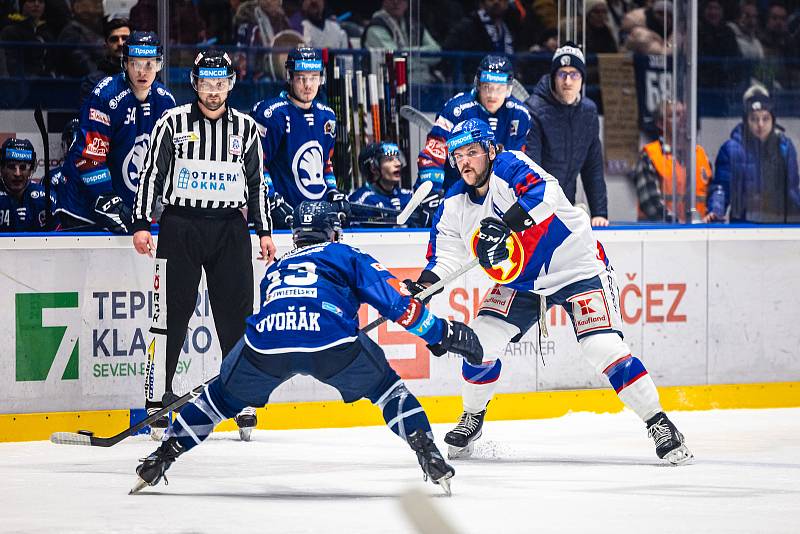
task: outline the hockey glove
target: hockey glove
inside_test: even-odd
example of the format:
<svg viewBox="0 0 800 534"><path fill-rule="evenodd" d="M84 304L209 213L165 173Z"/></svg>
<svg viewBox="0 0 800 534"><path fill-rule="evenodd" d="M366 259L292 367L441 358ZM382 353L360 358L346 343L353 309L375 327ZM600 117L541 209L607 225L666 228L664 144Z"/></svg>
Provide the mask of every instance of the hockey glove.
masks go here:
<svg viewBox="0 0 800 534"><path fill-rule="evenodd" d="M276 227L282 229L291 228L293 209L284 199L279 193L275 193L273 196L268 198L270 211L270 214Z"/></svg>
<svg viewBox="0 0 800 534"><path fill-rule="evenodd" d="M433 219L442 201L444 194L442 190L433 192L420 203L416 219L418 227L422 228L431 227Z"/></svg>
<svg viewBox="0 0 800 534"><path fill-rule="evenodd" d="M332 204L333 209L337 212L345 214L345 218L351 218L351 209L350 204L345 194L335 189L329 191L327 194L327 201Z"/></svg>
<svg viewBox="0 0 800 534"><path fill-rule="evenodd" d="M100 195L96 200L94 209L96 216L96 223L111 232L119 234L128 234L132 225L132 214L131 210L123 201L120 197L112 193Z"/></svg>
<svg viewBox="0 0 800 534"><path fill-rule="evenodd" d="M509 252L506 241L512 233L510 228L502 221L493 217L482 219L476 249L477 256L480 264L484 269L489 269L505 260L509 257Z"/></svg>
<svg viewBox="0 0 800 534"><path fill-rule="evenodd" d="M427 286L419 282L415 282L409 279L404 279L403 283L408 291L415 298L419 298L416 296L427 288ZM424 299L422 300L423 304L427 305L433 295L429 295Z"/></svg>
<svg viewBox="0 0 800 534"><path fill-rule="evenodd" d="M429 350L436 356L441 356L449 352L461 355L472 365L481 365L483 360L483 348L476 334L471 328L460 322L456 321L445 321L444 333L442 339L438 344L428 345Z"/></svg>

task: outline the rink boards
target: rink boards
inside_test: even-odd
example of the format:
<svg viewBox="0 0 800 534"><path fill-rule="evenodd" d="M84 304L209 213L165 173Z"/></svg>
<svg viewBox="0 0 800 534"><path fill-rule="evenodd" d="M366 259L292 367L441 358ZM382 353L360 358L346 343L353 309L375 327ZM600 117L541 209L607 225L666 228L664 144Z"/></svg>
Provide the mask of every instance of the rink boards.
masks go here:
<svg viewBox="0 0 800 534"><path fill-rule="evenodd" d="M688 409L800 406L800 283L800 228L695 228L619 229L597 232L617 273L626 339L662 389L665 407ZM0 338L6 348L0 355L0 441L43 439L52 431L88 428L104 435L128 426L132 408L141 407L145 352L152 309L153 261L135 254L127 237L8 237L0 240L0 269L3 275ZM559 416L569 410L616 411L622 408L606 381L582 360L566 313L556 307L548 313L549 336L540 341L536 327L501 354L504 369L491 417L497 419ZM385 324L373 334L397 370L424 402L434 421L453 421L460 411L460 359L431 357L424 343L392 324ZM334 390L299 376L275 391L264 428L303 428L379 424L381 416L366 402L344 405ZM203 285L176 376L176 389L182 391L217 374L220 356L209 303ZM375 256L400 278L415 276L424 264L427 232L365 232L348 234L346 241ZM476 268L431 301L435 313L469 322L492 283ZM289 235L276 236L280 253L290 249ZM362 309L362 323L377 317L374 310ZM254 260L255 277L260 280L265 266Z"/></svg>

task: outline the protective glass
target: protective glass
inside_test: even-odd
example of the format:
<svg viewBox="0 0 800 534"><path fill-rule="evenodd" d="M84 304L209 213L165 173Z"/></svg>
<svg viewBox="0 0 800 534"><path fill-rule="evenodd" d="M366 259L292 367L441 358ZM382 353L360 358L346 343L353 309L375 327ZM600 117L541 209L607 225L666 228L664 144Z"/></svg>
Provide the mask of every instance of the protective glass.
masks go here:
<svg viewBox="0 0 800 534"><path fill-rule="evenodd" d="M163 59L159 57L154 57L152 58L128 58L127 63L127 68L135 71L154 72L158 72L162 69L163 63Z"/></svg>
<svg viewBox="0 0 800 534"><path fill-rule="evenodd" d="M505 96L509 90L509 86L506 84L494 83L480 82L478 88L479 92L486 95L493 96Z"/></svg>
<svg viewBox="0 0 800 534"><path fill-rule="evenodd" d="M468 149L460 152L450 154L450 159L453 166L458 166L462 161L475 159L479 157L486 156L488 153L479 149L475 147L472 147Z"/></svg>
<svg viewBox="0 0 800 534"><path fill-rule="evenodd" d="M217 93L228 92L232 90L235 84L235 76L231 75L223 78L199 78L193 74L191 76L191 83L194 90L198 92L207 93Z"/></svg>

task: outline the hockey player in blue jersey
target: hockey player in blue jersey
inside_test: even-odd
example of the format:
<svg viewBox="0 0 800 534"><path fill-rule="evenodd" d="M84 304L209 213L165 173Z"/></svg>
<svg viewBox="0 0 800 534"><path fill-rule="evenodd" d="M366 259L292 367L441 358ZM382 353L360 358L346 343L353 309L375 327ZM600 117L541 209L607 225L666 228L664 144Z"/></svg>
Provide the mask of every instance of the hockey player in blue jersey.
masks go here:
<svg viewBox="0 0 800 534"><path fill-rule="evenodd" d="M485 361L479 366L464 361L462 370L464 411L457 426L445 436L452 457L470 454L473 442L480 437L487 406L502 372L499 356L509 341L517 341L538 322L542 331L547 307L560 304L569 315L583 356L596 372L606 377L621 401L641 418L656 446L657 456L677 465L693 458L681 434L662 410L656 386L641 360L634 355L623 339L619 292L613 268L602 247L592 233L588 214L568 201L557 180L520 151L501 150L495 143L493 131L487 123L476 118L457 124L447 140L448 156L463 178L449 190L435 218L428 249L428 263L416 282L405 281L413 295L454 271L470 257L477 257L487 276L497 283L484 299L471 325L486 351Z"/></svg>
<svg viewBox="0 0 800 534"><path fill-rule="evenodd" d="M65 125L61 135L61 150L62 164L54 168L50 169L50 174L51 186L56 190L62 187L62 183L66 181L63 171L63 164L71 147L75 142L80 132L80 121L76 118L71 120ZM63 212L59 207L59 213Z"/></svg>
<svg viewBox="0 0 800 534"><path fill-rule="evenodd" d="M392 220L390 212L380 210L394 210L399 213L408 203L411 197L411 192L400 187L401 169L406 165L405 159L397 144L385 142L375 142L368 145L359 154L358 163L361 176L365 178L366 183L352 193L349 197L352 213L352 220L373 221ZM378 208L374 210L366 206Z"/></svg>
<svg viewBox="0 0 800 534"><path fill-rule="evenodd" d="M337 210L349 216L349 205L346 195L338 191L331 160L336 133L336 118L333 110L316 99L320 85L325 83L322 56L319 50L300 45L290 52L285 63L288 87L278 97L259 102L253 107L251 114L258 124L263 146L265 179L273 222L276 228L288 228L288 221L294 207L304 200L317 200L324 199L332 203Z"/></svg>
<svg viewBox="0 0 800 534"><path fill-rule="evenodd" d="M416 187L423 181L428 180L434 182L434 191L441 190L447 191L460 177L457 170L448 163L446 141L455 124L471 118L478 118L490 124L498 144L509 150L524 150L526 138L531 124L531 117L525 105L511 95L513 76L513 68L509 59L499 55L488 55L481 62L476 73L474 87L471 91L457 94L445 103L444 108L436 117L433 127L427 136L425 144L418 157L418 181Z"/></svg>
<svg viewBox="0 0 800 534"><path fill-rule="evenodd" d="M161 44L155 32L134 32L123 46L123 72L100 81L83 104L80 114L80 133L65 159L63 170L64 182L57 190L62 202L64 227L100 227L116 233L129 233L132 207L139 180L139 174L154 124L165 111L175 106L175 100L166 87L154 79L162 67L163 57Z"/></svg>
<svg viewBox="0 0 800 534"><path fill-rule="evenodd" d="M44 187L40 184L32 183L31 178L36 169L37 159L32 143L26 139L8 138L0 148L0 171L2 178L0 185L0 232L39 232L51 230L57 223L55 217L49 228L47 224L47 204ZM51 194L51 209L54 214L58 208L55 195Z"/></svg>
<svg viewBox="0 0 800 534"><path fill-rule="evenodd" d="M448 491L454 471L445 461L434 443L429 422L423 408L388 363L381 348L358 328L358 309L362 303L368 303L384 316L424 339L435 354L441 355L448 351L462 355L474 363L482 360L483 351L473 331L462 323L445 321L430 313L420 301L411 297L405 287L374 258L338 241L340 230L338 214L330 203L304 201L295 210L293 218L293 238L296 248L269 267L260 287L260 311L248 318L245 335L223 361L219 377L206 387L198 398L181 408L163 443L137 467L138 481L132 492L157 484L177 457L205 440L218 423L235 415L245 406L264 406L280 384L298 374L308 375L337 389L347 403L366 397L380 409L390 429L408 443L415 452L425 475Z"/></svg>

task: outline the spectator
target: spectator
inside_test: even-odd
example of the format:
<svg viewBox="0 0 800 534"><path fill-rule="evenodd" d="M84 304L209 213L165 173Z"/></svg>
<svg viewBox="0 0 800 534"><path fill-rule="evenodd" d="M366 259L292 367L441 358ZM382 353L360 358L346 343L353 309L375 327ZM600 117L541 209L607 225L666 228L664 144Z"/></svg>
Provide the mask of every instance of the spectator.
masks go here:
<svg viewBox="0 0 800 534"><path fill-rule="evenodd" d="M408 8L408 0L382 0L382 8L374 13L362 36L362 47L372 49L397 50L408 50L418 52L438 52L442 49L426 29L422 28L420 45L412 50L411 45L408 39L409 33L407 12ZM409 68L411 75L410 79L415 83L431 83L437 77L432 71L433 66L439 63L439 58L433 57L420 57L409 63Z"/></svg>
<svg viewBox="0 0 800 534"><path fill-rule="evenodd" d="M302 12L303 16L302 25L302 32L305 43L310 46L316 48L323 48L344 49L349 48L349 39L345 32L333 18L326 18L326 9L325 0L303 0L302 5Z"/></svg>
<svg viewBox="0 0 800 534"><path fill-rule="evenodd" d="M634 53L645 54L663 54L667 52L666 41L671 40L672 32L672 17L673 5L671 0L655 0L651 7L635 9L627 13L623 19L621 32L628 35L624 43L626 48Z"/></svg>
<svg viewBox="0 0 800 534"><path fill-rule="evenodd" d="M746 0L741 4L739 16L735 22L728 22L727 24L734 34L736 39L740 54L743 58L751 60L760 60L764 58L764 49L757 35L759 29L758 8L757 10L756 0Z"/></svg>
<svg viewBox="0 0 800 534"><path fill-rule="evenodd" d="M575 203L578 174L580 174L589 205L593 226L608 226L607 195L603 171L604 164L599 135L599 123L596 105L590 99L581 97L581 90L586 70L583 52L574 43L568 42L555 52L551 64L551 72L540 79L532 95L525 103L531 112L532 122L526 145L526 153L531 159L557 178L569 201Z"/></svg>
<svg viewBox="0 0 800 534"><path fill-rule="evenodd" d="M129 20L122 18L117 18L106 22L104 25L105 47L106 54L97 65L97 69L88 75L81 84L81 102L83 102L88 94L92 91L99 81L108 76L112 76L123 71L121 62L123 45L124 45L131 33Z"/></svg>
<svg viewBox="0 0 800 534"><path fill-rule="evenodd" d="M734 128L729 139L722 146L716 158L717 171L711 185L712 191L720 184L725 195L725 206L730 208L730 222L779 223L800 221L800 187L798 183L798 165L796 149L782 127L776 124L772 100L767 90L759 84L754 84L744 93L743 102L745 111L742 122Z"/></svg>
<svg viewBox="0 0 800 534"><path fill-rule="evenodd" d="M44 18L45 10L45 0L21 0L20 5L20 19L0 30L0 41L36 43L49 43L56 40ZM51 49L40 47L20 47L19 49L7 48L0 48L0 74L15 76L50 76L52 72L52 62L50 61Z"/></svg>
<svg viewBox="0 0 800 534"><path fill-rule="evenodd" d="M206 40L205 22L200 15L200 11L192 0L170 0L169 5L170 11L169 20L170 44L196 44ZM157 0L141 0L130 10L130 18L131 26L137 31L158 31L157 22ZM195 57L193 53L189 52L187 56Z"/></svg>
<svg viewBox="0 0 800 534"><path fill-rule="evenodd" d="M616 53L618 50L618 44L617 39L610 26L609 10L606 0L585 0L586 16L586 49L588 54L607 53Z"/></svg>
<svg viewBox="0 0 800 534"><path fill-rule="evenodd" d="M638 217L639 221L690 222L687 216L690 195L686 181L686 170L680 163L675 162L677 180L673 180L673 160L671 147L673 128L672 118L674 108L676 124L680 127L685 124L685 106L681 103L675 106L669 101L657 104L654 114L654 120L659 132L659 138L647 144L642 148L639 159L631 175L636 187L639 204ZM712 175L712 170L705 151L702 146L696 145L696 178L695 183L696 203L695 207L700 216L706 218L706 197L709 181ZM678 204L677 213L673 206L673 196L677 194Z"/></svg>
<svg viewBox="0 0 800 534"><path fill-rule="evenodd" d="M101 0L72 0L72 9L73 19L66 24L58 37L59 43L77 45L63 50L62 59L59 63L60 74L69 77L81 78L96 70L103 57L102 17L103 10Z"/></svg>
<svg viewBox="0 0 800 534"><path fill-rule="evenodd" d="M625 41L626 35L621 31L623 20L626 14L631 11L636 7L636 3L632 0L611 0L607 1L610 17L609 24L613 32L618 44Z"/></svg>
<svg viewBox="0 0 800 534"><path fill-rule="evenodd" d="M206 22L206 36L209 42L219 45L231 45L235 44L235 35L233 23L233 18L240 3L238 0L231 1L225 0L199 0L198 5L198 10L201 17Z"/></svg>
<svg viewBox="0 0 800 534"><path fill-rule="evenodd" d="M428 30L435 41L442 44L446 39L453 25L453 21L457 21L462 18L465 10L462 2L458 0L425 0L420 6L420 12L422 23Z"/></svg>
<svg viewBox="0 0 800 534"><path fill-rule="evenodd" d="M236 41L238 47L271 47L276 34L289 28L289 23L281 6L281 0L248 0L241 4L234 18L234 25L237 34ZM270 64L270 56L260 52L255 53L238 54L236 58L236 68L240 78L251 76L256 80L272 72ZM298 35L298 40L302 38Z"/></svg>
<svg viewBox="0 0 800 534"><path fill-rule="evenodd" d="M480 0L478 10L471 13L453 26L443 44L443 48L447 50L463 50L508 55L513 55L515 49L514 38L520 22L518 14L515 10L510 10L508 2L501 0ZM471 75L477 67L479 57L473 66L465 66L465 71Z"/></svg>
<svg viewBox="0 0 800 534"><path fill-rule="evenodd" d="M772 2L768 8L764 30L761 36L761 40L766 57L774 60L771 66L774 70L774 77L780 86L789 87L798 82L798 72L796 64L787 64L787 60L795 63L800 55L800 50L796 41L792 37L788 29L788 12L784 4L777 2Z"/></svg>
<svg viewBox="0 0 800 534"><path fill-rule="evenodd" d="M741 75L738 64L727 62L725 58L736 58L740 56L736 36L724 20L724 13L720 0L707 0L701 5L698 35L698 56L706 58L698 70L698 81L700 85L708 87L720 87L737 82Z"/></svg>

